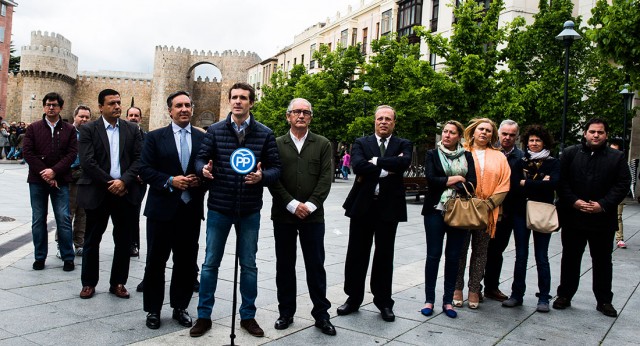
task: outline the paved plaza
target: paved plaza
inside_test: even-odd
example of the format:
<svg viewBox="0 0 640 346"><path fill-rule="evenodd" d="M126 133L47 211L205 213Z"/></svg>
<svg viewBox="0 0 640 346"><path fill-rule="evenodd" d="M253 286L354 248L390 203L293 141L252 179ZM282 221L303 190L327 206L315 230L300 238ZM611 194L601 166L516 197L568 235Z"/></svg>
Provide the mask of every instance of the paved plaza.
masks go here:
<svg viewBox="0 0 640 346"><path fill-rule="evenodd" d="M640 250L640 205L630 201L624 212L626 249L616 249L613 254L613 304L618 310L619 318L606 317L595 310L596 303L591 290L591 262L587 249L582 266L583 274L579 291L572 301L573 306L563 311L553 310L546 314L535 312L537 279L532 249L528 261L527 290L523 306L509 309L492 300L486 299L477 311L459 307L457 320L446 317L440 310L443 281L441 269L437 285L435 314L429 318L420 314L424 299L424 267L426 254L425 235L421 212L422 204L408 197L409 222L401 223L397 235L393 290L395 322L383 322L369 292L359 312L346 316L336 316L336 308L345 301L343 271L348 238L348 219L343 214L342 204L354 180L334 182L326 204L326 266L331 319L337 330L337 336L325 336L313 324L302 256L299 251L297 265L298 307L294 322L287 330L274 330L273 325L278 316L275 280L275 260L273 228L269 215L271 199L266 189L257 258L258 276L257 320L265 331L265 338L254 338L236 325L236 345L417 345L629 345L640 344L637 332L640 325ZM145 326L146 313L142 309L142 294L134 291L143 276L146 251L143 239L141 258L132 258L129 280L126 286L131 293L130 300L120 299L108 293L108 280L113 250L110 224L103 239L101 251L101 278L94 298L86 300L79 299L81 258L76 258L76 271L62 271L62 261L55 257L53 212L49 213L49 254L44 271L32 271L33 251L30 227L31 219L26 166L2 161L0 165L0 217L9 217L15 220L0 222L0 345L114 345L129 344L150 345L229 344L232 309L233 265L235 237L230 235L220 270L212 330L200 338L189 338L189 330L172 321L167 288L161 328L153 331ZM561 254L560 236L556 233L552 238L549 251L552 273L552 295L558 285ZM515 257L513 241L505 253L501 289L509 294ZM205 226L203 222L200 242L199 265L204 260ZM195 293L188 310L195 320L198 297ZM141 216L141 239L145 238L146 220ZM170 278L170 260L166 277Z"/></svg>

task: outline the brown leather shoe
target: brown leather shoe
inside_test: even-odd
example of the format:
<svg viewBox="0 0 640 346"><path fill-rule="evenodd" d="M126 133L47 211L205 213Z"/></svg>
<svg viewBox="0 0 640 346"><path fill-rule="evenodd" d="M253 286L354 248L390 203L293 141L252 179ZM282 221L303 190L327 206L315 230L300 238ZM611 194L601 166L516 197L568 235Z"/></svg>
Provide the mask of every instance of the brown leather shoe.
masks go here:
<svg viewBox="0 0 640 346"><path fill-rule="evenodd" d="M264 332L260 327L255 319L248 319L244 320L241 320L240 323L241 327L245 329L250 334L257 337L262 337L264 336Z"/></svg>
<svg viewBox="0 0 640 346"><path fill-rule="evenodd" d="M81 291L80 294L80 298L83 299L88 299L93 297L95 293L95 287L93 286L84 286Z"/></svg>
<svg viewBox="0 0 640 346"><path fill-rule="evenodd" d="M485 290L484 292L484 296L491 299L502 302L508 299L510 297L506 296L503 292L501 292L498 288L490 290Z"/></svg>
<svg viewBox="0 0 640 346"><path fill-rule="evenodd" d="M212 323L211 319L207 319L199 318L196 321L195 325L191 328L189 333L191 337L199 337L203 335L210 329L211 329Z"/></svg>
<svg viewBox="0 0 640 346"><path fill-rule="evenodd" d="M126 299L130 298L130 294L129 293L126 289L123 284L118 284L109 288L109 292L117 296L117 297Z"/></svg>

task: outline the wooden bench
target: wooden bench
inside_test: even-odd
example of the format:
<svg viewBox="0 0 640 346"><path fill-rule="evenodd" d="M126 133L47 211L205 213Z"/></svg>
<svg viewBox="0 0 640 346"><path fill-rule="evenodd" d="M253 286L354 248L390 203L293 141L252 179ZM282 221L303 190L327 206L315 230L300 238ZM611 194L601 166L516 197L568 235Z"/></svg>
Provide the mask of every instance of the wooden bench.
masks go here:
<svg viewBox="0 0 640 346"><path fill-rule="evenodd" d="M406 195L411 196L416 196L416 201L420 201L420 196L422 195L426 196L427 191L428 189L426 177L404 177L403 180Z"/></svg>

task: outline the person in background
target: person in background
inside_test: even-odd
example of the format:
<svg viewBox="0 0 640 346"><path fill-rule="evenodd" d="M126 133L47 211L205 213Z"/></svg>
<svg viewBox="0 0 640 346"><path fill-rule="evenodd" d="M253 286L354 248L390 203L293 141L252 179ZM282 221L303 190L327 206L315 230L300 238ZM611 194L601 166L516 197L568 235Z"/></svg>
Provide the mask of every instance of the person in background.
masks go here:
<svg viewBox="0 0 640 346"><path fill-rule="evenodd" d="M139 257L140 239L140 218L141 204L136 206L138 209L136 214L137 216L137 221L134 225L134 229L132 230L131 234L130 257ZM141 126L142 112L140 108L132 106L126 112L126 119L131 122L137 124L140 135L144 144L144 141L146 134ZM141 185L139 190L141 195L139 200L143 200L147 190L147 184L143 180L138 177L138 183Z"/></svg>
<svg viewBox="0 0 640 346"><path fill-rule="evenodd" d="M344 154L342 157L342 165L341 169L343 177L344 180L348 180L349 171L351 163L351 157L348 151L345 150Z"/></svg>
<svg viewBox="0 0 640 346"><path fill-rule="evenodd" d="M618 228L615 235L616 247L624 249L628 248L624 240L623 220L622 218L624 205L624 201L617 206L618 223ZM609 147L615 150L624 151L622 148L622 140L618 138L610 139Z"/></svg>

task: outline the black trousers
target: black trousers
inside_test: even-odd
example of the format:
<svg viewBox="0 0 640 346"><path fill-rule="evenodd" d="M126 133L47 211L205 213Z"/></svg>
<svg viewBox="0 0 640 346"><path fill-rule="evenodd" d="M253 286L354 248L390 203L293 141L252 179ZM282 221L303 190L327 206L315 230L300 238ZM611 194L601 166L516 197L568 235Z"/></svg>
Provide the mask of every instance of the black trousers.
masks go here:
<svg viewBox="0 0 640 346"><path fill-rule="evenodd" d="M499 289L500 277L503 261L503 254L509 242L513 228L513 217L510 215L503 215L502 219L497 224L494 238L490 239L487 252L487 261L485 266L484 281L485 291Z"/></svg>
<svg viewBox="0 0 640 346"><path fill-rule="evenodd" d="M95 209L85 209L86 215L86 229L83 250L83 258L81 280L83 286L96 286L99 280L99 256L100 244L110 217L113 224L113 231L114 249L110 280L110 285L126 284L128 277L130 260L129 249L131 232L137 219L134 214L137 207L127 201L124 197L120 197L107 193L101 205Z"/></svg>
<svg viewBox="0 0 640 346"><path fill-rule="evenodd" d="M615 230L592 230L566 226L562 225L561 238L563 249L561 263L561 269L560 284L557 290L558 296L572 299L578 288L581 274L580 270L582 257L586 246L588 243L592 260L593 283L592 288L597 302L601 304L606 303L611 303L613 298L612 285L612 252Z"/></svg>
<svg viewBox="0 0 640 346"><path fill-rule="evenodd" d="M384 207L379 205L375 201L370 216L351 218L349 230L349 239L345 267L345 279L344 290L348 297L347 303L360 306L364 297L364 290L372 244L375 239L375 248L372 265L370 287L374 298L373 302L380 309L387 307L392 309L394 302L391 296L392 290L393 265L395 237L398 225L398 221L384 221L374 216L384 213Z"/></svg>
<svg viewBox="0 0 640 346"><path fill-rule="evenodd" d="M274 233L276 256L276 277L277 293L280 316L294 316L296 309L296 265L297 239L299 235L305 266L307 286L313 306L311 314L316 320L327 320L331 317L327 312L331 305L326 296L326 273L324 267L325 254L324 245L325 223L295 223L295 224L274 222Z"/></svg>
<svg viewBox="0 0 640 346"><path fill-rule="evenodd" d="M147 230L148 252L144 278L143 309L147 312L160 312L163 304L165 289L165 267L171 253L173 253L173 264L170 288L170 306L174 308L187 309L193 294L193 285L197 276L198 239L200 234L201 219L197 212L199 206L192 205L193 201L187 204L180 202L175 213L176 217L171 220L156 220L147 218Z"/></svg>

